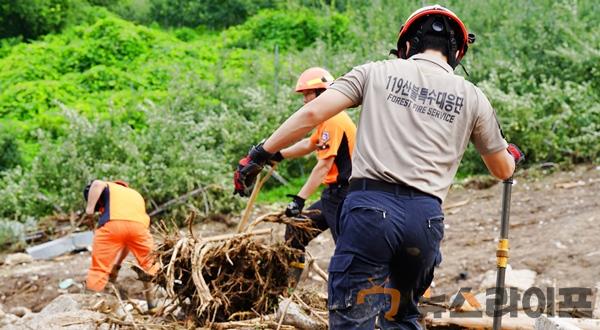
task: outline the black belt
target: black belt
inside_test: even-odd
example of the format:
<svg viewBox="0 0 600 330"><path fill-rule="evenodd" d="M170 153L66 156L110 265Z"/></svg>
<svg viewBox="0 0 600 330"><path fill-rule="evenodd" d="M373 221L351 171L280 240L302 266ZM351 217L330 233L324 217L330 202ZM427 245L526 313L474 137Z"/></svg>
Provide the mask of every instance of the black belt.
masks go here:
<svg viewBox="0 0 600 330"><path fill-rule="evenodd" d="M344 183L333 183L326 185L330 188L339 189L346 188L350 185L346 182Z"/></svg>
<svg viewBox="0 0 600 330"><path fill-rule="evenodd" d="M407 185L403 184L398 184L381 181L370 179L363 178L361 179L351 179L349 186L349 192L356 191L380 191L394 194L398 195L419 196L426 196L436 198L437 200L441 200L439 198L430 194L421 191L417 189Z"/></svg>
<svg viewBox="0 0 600 330"><path fill-rule="evenodd" d="M333 183L327 185L327 188L333 192L345 191L348 187L349 186L348 183Z"/></svg>

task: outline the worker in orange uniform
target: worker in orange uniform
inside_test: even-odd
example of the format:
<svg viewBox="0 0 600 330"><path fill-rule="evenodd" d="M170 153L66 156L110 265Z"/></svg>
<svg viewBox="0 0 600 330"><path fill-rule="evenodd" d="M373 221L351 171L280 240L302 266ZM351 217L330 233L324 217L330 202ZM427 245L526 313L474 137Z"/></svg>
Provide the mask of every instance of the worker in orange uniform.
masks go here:
<svg viewBox="0 0 600 330"><path fill-rule="evenodd" d="M310 137L306 138L275 154L271 161L279 162L284 159L300 157L316 151L317 163L313 168L307 181L296 195L289 195L292 199L285 210L285 214L290 217L298 217L302 212L306 199L316 191L322 183L326 185L319 200L310 206L308 210L320 210L319 214L309 215L313 226L316 230L307 235L296 230L289 224L286 229L285 237L292 247L304 251L310 240L329 228L335 241L337 237L337 209L346 196L352 167L351 156L355 141L356 127L352 120L346 112L342 111L331 118L318 125ZM325 69L317 67L306 69L300 76L296 85L295 91L303 94L304 105L311 102L327 89L334 79L332 75ZM296 262L292 263L292 267L296 269L293 273L297 280L304 266L304 255Z"/></svg>
<svg viewBox="0 0 600 330"><path fill-rule="evenodd" d="M100 211L98 226L95 231L92 249L92 262L87 276L86 287L94 291L103 291L110 277L111 282L115 281L122 261L127 256L128 252L132 253L143 270L152 275L156 270L151 253L153 249L153 239L149 231L149 225L150 219L146 211L144 199L136 190L129 188L128 184L122 181L107 182L96 179L84 188L84 197L87 203L86 213L90 215Z"/></svg>

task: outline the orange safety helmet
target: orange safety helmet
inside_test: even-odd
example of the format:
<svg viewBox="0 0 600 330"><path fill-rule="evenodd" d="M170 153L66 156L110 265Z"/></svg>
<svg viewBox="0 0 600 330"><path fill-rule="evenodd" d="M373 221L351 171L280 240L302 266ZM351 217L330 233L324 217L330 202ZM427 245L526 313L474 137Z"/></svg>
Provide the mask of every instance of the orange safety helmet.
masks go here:
<svg viewBox="0 0 600 330"><path fill-rule="evenodd" d="M397 43L397 49L390 52L401 58L408 58L417 53L422 51L420 44L426 34L431 34L443 36L448 39L448 63L454 68L456 67L467 52L468 44L475 43L475 35L468 32L464 24L456 14L444 7L438 4L431 6L427 6L419 9L412 13L400 30ZM410 50L407 54L406 40L411 44ZM455 56L457 50L459 54Z"/></svg>
<svg viewBox="0 0 600 330"><path fill-rule="evenodd" d="M334 80L333 76L326 70L322 68L318 67L313 67L306 70L302 73L298 79L295 90L297 92L301 92L305 90L323 89L327 89Z"/></svg>
<svg viewBox="0 0 600 330"><path fill-rule="evenodd" d="M120 180L115 180L114 182L115 184L120 185L127 188L129 187L129 184L127 182Z"/></svg>

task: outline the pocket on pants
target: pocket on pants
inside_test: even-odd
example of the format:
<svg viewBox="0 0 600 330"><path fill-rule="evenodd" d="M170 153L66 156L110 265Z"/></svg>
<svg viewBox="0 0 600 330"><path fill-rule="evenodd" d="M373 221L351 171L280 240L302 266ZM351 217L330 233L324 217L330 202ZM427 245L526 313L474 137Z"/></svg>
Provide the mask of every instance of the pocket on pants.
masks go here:
<svg viewBox="0 0 600 330"><path fill-rule="evenodd" d="M385 219L388 213L386 210L380 207L376 207L368 205L357 205L355 206L351 207L350 212L361 210L365 212L371 212L373 218L378 219L378 218ZM370 214L369 216L368 214L369 218L371 218Z"/></svg>
<svg viewBox="0 0 600 330"><path fill-rule="evenodd" d="M433 248L439 248L440 243L444 236L444 215L432 217L427 219L427 235Z"/></svg>
<svg viewBox="0 0 600 330"><path fill-rule="evenodd" d="M348 271L354 257L353 255L334 255L332 258L328 269L329 273L328 296L328 307L330 310L343 309L350 307L353 303L352 292L352 288L350 287L350 283Z"/></svg>

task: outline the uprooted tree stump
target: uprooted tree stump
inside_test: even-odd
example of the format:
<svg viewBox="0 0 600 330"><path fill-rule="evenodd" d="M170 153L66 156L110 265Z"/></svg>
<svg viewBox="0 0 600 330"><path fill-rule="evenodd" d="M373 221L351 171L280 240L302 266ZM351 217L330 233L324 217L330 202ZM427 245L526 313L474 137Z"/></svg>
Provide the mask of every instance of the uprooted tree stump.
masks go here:
<svg viewBox="0 0 600 330"><path fill-rule="evenodd" d="M163 233L163 242L157 249L158 260L161 266L154 281L164 288L171 301L182 307L188 316L194 316L198 324L250 319L271 313L277 308L279 295L286 295L294 280L288 276L289 264L298 259L301 251L291 248L283 242L269 243L263 236L271 233L271 229L253 230L259 222L276 222L289 224L302 231L308 232L315 230L305 221L295 221L277 213L272 213L259 218L245 232L237 234L227 234L210 237L196 237L192 231L187 235Z"/></svg>

